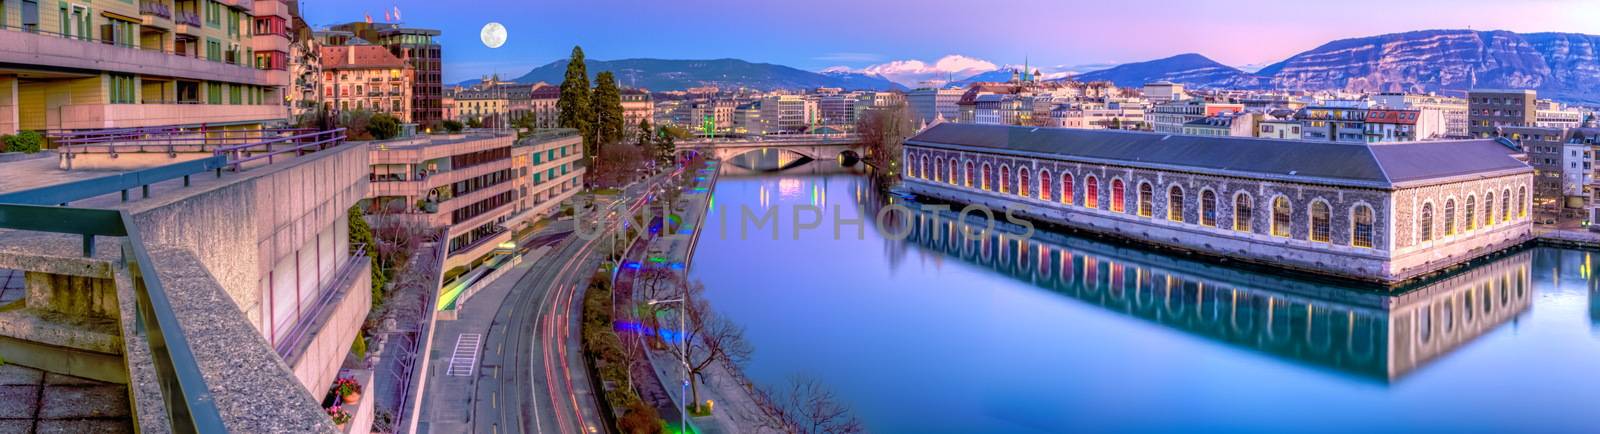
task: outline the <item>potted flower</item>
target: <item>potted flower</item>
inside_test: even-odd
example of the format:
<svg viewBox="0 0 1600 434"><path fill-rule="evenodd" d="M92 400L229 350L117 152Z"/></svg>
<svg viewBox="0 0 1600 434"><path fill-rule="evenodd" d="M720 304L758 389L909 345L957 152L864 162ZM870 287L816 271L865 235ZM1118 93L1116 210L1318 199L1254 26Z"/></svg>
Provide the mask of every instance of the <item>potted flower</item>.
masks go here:
<svg viewBox="0 0 1600 434"><path fill-rule="evenodd" d="M334 391L342 398L343 403L348 404L355 404L360 401L361 393L361 387L357 381L352 378L342 377L336 380L333 387Z"/></svg>
<svg viewBox="0 0 1600 434"><path fill-rule="evenodd" d="M335 404L335 405L326 409L327 413L338 430L343 431L352 418L351 414L343 409L341 405Z"/></svg>

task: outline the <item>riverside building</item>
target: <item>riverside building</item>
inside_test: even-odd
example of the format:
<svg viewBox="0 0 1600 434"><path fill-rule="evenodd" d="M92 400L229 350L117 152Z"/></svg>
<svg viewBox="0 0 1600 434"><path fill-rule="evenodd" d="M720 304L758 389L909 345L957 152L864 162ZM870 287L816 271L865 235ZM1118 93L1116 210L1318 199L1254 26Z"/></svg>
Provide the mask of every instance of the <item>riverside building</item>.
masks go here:
<svg viewBox="0 0 1600 434"><path fill-rule="evenodd" d="M1314 142L1225 137L1198 137L1135 132L950 124L937 124L905 142L905 184L913 193L955 202L986 205L998 213L1009 211L1034 219L1137 241L1282 268L1392 286L1527 241L1533 232L1529 209L1534 170L1518 159L1516 145L1497 139L1379 144ZM1455 157L1444 162L1436 156L1447 153Z"/></svg>

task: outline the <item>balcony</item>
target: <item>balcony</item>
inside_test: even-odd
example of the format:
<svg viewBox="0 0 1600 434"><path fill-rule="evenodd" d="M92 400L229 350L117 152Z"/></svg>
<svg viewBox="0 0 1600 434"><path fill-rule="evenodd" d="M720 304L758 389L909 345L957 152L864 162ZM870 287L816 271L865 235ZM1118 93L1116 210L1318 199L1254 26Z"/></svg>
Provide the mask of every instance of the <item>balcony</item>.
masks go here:
<svg viewBox="0 0 1600 434"><path fill-rule="evenodd" d="M71 130L84 129L145 127L150 126L231 123L285 119L288 115L287 108L281 105L226 105L204 104L83 104L60 106L62 123L58 128Z"/></svg>
<svg viewBox="0 0 1600 434"><path fill-rule="evenodd" d="M173 15L171 7L166 3L155 1L146 1L140 3L140 12L143 26L158 28L165 30L171 30L173 26Z"/></svg>
<svg viewBox="0 0 1600 434"><path fill-rule="evenodd" d="M123 45L91 40L71 38L51 33L0 30L0 64L11 64L50 68L116 72L163 76L197 80L219 81L270 86L281 85L288 82L288 73L284 71L270 71L183 56L163 49L145 49L135 45Z"/></svg>
<svg viewBox="0 0 1600 434"><path fill-rule="evenodd" d="M176 32L191 35L199 36L202 25L201 19L199 14L191 11L176 11L173 16L173 20Z"/></svg>

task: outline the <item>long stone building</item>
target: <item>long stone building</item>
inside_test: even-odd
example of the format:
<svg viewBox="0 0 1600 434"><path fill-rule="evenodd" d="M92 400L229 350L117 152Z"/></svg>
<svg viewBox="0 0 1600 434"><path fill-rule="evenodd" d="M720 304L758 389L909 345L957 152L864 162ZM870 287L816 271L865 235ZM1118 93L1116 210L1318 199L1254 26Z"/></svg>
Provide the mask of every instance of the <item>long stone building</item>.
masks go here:
<svg viewBox="0 0 1600 434"><path fill-rule="evenodd" d="M1397 284L1529 240L1532 230L1529 206L1534 173L1511 143L1497 139L1382 144L1305 142L1225 137L1200 137L1131 132L955 124L939 124L906 141L904 185L916 194L963 203L984 205L997 212L1010 211L1034 219L1144 242L1276 267L1383 284Z"/></svg>

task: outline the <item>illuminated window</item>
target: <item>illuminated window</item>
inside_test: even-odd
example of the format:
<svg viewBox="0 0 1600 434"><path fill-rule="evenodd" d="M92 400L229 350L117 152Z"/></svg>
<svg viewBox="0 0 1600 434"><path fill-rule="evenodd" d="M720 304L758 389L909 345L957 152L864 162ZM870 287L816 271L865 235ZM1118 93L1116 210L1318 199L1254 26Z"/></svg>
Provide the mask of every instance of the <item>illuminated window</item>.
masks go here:
<svg viewBox="0 0 1600 434"><path fill-rule="evenodd" d="M1050 172L1047 170L1040 170L1039 189L1039 200L1048 201L1052 200L1052 181Z"/></svg>
<svg viewBox="0 0 1600 434"><path fill-rule="evenodd" d="M1069 173L1063 173L1061 180L1061 202L1065 204L1070 205L1074 203L1075 192L1074 185L1074 177Z"/></svg>
<svg viewBox="0 0 1600 434"><path fill-rule="evenodd" d="M1527 213L1526 187L1519 187L1517 198L1518 216L1519 218L1526 217Z"/></svg>
<svg viewBox="0 0 1600 434"><path fill-rule="evenodd" d="M1419 240L1423 242L1431 241L1433 238L1433 208L1432 203L1424 203L1420 212L1418 221L1419 235Z"/></svg>
<svg viewBox="0 0 1600 434"><path fill-rule="evenodd" d="M1217 213L1216 204L1216 197L1214 192L1210 189L1201 191L1200 210L1200 216L1201 224L1205 226L1212 227L1216 227L1216 217Z"/></svg>
<svg viewBox="0 0 1600 434"><path fill-rule="evenodd" d="M1328 242L1329 240L1331 219L1329 206L1326 202L1318 200L1312 203L1310 211L1310 240L1318 242Z"/></svg>
<svg viewBox="0 0 1600 434"><path fill-rule="evenodd" d="M1453 198L1446 200L1443 210L1443 221L1444 225L1443 232L1443 236L1451 236L1455 234L1456 225L1455 202Z"/></svg>
<svg viewBox="0 0 1600 434"><path fill-rule="evenodd" d="M1009 166L1007 165L1002 165L1000 169L1000 174L999 191L1002 193L1009 193L1009 186L1012 181Z"/></svg>
<svg viewBox="0 0 1600 434"><path fill-rule="evenodd" d="M1494 191L1486 192L1483 209L1483 227L1487 228L1495 224L1495 200Z"/></svg>
<svg viewBox="0 0 1600 434"><path fill-rule="evenodd" d="M1141 182L1138 188L1137 196L1137 215L1144 217L1151 217L1153 213L1153 186L1147 182Z"/></svg>
<svg viewBox="0 0 1600 434"><path fill-rule="evenodd" d="M1465 225L1463 230L1468 231L1472 230L1476 228L1476 222L1475 220L1476 196L1469 195L1466 200L1464 214Z"/></svg>
<svg viewBox="0 0 1600 434"><path fill-rule="evenodd" d="M1240 192L1235 196L1234 211L1233 216L1234 224L1235 231L1252 232L1251 218L1253 210L1253 205L1252 198L1246 193Z"/></svg>
<svg viewBox="0 0 1600 434"><path fill-rule="evenodd" d="M1372 208L1363 204L1356 207L1353 212L1352 221L1353 225L1352 230L1352 240L1351 244L1356 247L1360 247L1369 248L1373 247L1373 232L1374 218Z"/></svg>
<svg viewBox="0 0 1600 434"><path fill-rule="evenodd" d="M1511 192L1508 188L1502 191L1501 216L1501 222L1509 222L1511 219Z"/></svg>
<svg viewBox="0 0 1600 434"><path fill-rule="evenodd" d="M1086 207L1097 209L1098 207L1098 180L1093 175L1086 178L1084 203Z"/></svg>
<svg viewBox="0 0 1600 434"><path fill-rule="evenodd" d="M1274 199L1273 204L1273 217L1271 230L1272 236L1283 237L1289 237L1292 211L1291 205L1286 197L1279 196Z"/></svg>
<svg viewBox="0 0 1600 434"><path fill-rule="evenodd" d="M946 176L950 184L954 185L959 182L958 171L958 164L957 159L953 158L949 160L948 172Z"/></svg>
<svg viewBox="0 0 1600 434"><path fill-rule="evenodd" d="M1168 219L1173 221L1184 222L1183 210L1184 206L1184 198L1182 190L1179 186L1175 185L1169 188Z"/></svg>
<svg viewBox="0 0 1600 434"><path fill-rule="evenodd" d="M983 191L991 191L992 173L992 166L988 163L983 163L982 170L981 187Z"/></svg>
<svg viewBox="0 0 1600 434"><path fill-rule="evenodd" d="M965 186L969 188L973 187L974 181L974 165L970 160L965 163Z"/></svg>
<svg viewBox="0 0 1600 434"><path fill-rule="evenodd" d="M1023 197L1028 197L1031 195L1029 171L1025 167L1019 169L1018 194Z"/></svg>
<svg viewBox="0 0 1600 434"><path fill-rule="evenodd" d="M1111 186L1111 200L1110 207L1112 211L1120 213L1125 211L1125 203L1124 184L1121 179L1113 179Z"/></svg>

